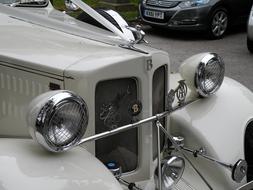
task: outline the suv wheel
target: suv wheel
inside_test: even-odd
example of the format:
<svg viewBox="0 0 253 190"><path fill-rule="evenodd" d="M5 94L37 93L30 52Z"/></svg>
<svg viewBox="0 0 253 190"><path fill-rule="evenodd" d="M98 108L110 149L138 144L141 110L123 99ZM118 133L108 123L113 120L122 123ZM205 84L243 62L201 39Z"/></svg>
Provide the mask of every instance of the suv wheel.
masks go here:
<svg viewBox="0 0 253 190"><path fill-rule="evenodd" d="M208 25L208 34L209 38L214 39L219 39L223 37L226 32L228 28L228 13L226 9L221 7L220 8L216 8L211 15Z"/></svg>
<svg viewBox="0 0 253 190"><path fill-rule="evenodd" d="M253 52L253 41L248 38L247 41L247 45L248 49L252 54Z"/></svg>

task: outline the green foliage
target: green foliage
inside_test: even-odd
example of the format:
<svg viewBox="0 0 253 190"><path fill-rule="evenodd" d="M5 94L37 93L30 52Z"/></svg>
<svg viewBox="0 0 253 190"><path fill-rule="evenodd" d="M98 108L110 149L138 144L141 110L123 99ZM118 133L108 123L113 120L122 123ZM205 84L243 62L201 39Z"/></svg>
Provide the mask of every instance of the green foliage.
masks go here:
<svg viewBox="0 0 253 190"><path fill-rule="evenodd" d="M138 15L138 10L137 9L134 11L119 12L119 13L122 17L128 21L131 21L136 19ZM53 0L52 2L54 7L59 10L62 11L66 10L65 9L64 0ZM99 6L99 0L84 0L85 3L94 8L100 7ZM134 4L137 8L139 0L130 0L130 2ZM75 17L81 13L78 11L76 12L70 14L70 15Z"/></svg>
<svg viewBox="0 0 253 190"><path fill-rule="evenodd" d="M130 21L136 20L138 16L138 14L137 10L135 11L121 12L118 13L125 19L125 20Z"/></svg>

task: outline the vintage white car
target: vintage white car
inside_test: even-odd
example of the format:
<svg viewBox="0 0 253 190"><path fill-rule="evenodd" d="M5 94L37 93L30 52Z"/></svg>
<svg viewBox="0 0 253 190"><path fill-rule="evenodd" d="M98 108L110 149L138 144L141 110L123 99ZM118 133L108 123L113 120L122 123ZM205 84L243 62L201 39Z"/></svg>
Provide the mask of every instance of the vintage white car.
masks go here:
<svg viewBox="0 0 253 190"><path fill-rule="evenodd" d="M30 190L108 190L131 189L146 190L157 189L161 190L174 189L187 190L226 189L251 189L253 177L253 96L252 92L239 83L224 76L225 68L223 60L216 53L202 53L195 55L184 61L177 74L171 74L168 54L162 51L150 48L144 44L144 34L139 27L131 28L114 12L109 12L119 23L120 29L79 0L74 0L66 4L74 10L77 5L109 30L102 29L80 21L54 9L50 2L35 0L24 1L0 0L0 64L0 189L9 190L25 189Z"/></svg>

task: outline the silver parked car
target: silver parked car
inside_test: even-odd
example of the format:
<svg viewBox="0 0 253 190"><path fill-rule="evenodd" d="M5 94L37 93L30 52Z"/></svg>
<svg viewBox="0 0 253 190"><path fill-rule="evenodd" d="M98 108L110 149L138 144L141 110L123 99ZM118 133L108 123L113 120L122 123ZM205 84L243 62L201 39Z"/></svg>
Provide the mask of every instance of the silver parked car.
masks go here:
<svg viewBox="0 0 253 190"><path fill-rule="evenodd" d="M172 29L183 30L197 30L206 31L209 37L213 39L217 39L223 37L227 30L229 25L232 25L240 23L246 23L248 15L253 0L142 0L139 7L139 10L141 18L144 22L156 27L164 27Z"/></svg>
<svg viewBox="0 0 253 190"><path fill-rule="evenodd" d="M251 11L249 18L248 25L248 30L247 45L248 49L252 54L253 52L253 5Z"/></svg>

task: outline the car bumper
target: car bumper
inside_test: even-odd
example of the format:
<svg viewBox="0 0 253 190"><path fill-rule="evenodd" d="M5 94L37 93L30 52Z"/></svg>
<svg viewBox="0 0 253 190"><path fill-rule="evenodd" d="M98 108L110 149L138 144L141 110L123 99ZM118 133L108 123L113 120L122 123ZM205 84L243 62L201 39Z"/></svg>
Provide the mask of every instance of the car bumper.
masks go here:
<svg viewBox="0 0 253 190"><path fill-rule="evenodd" d="M182 10L179 6L172 8L161 8L140 4L139 7L140 16L143 21L148 24L172 29L197 30L203 30L207 28L208 19L208 15L210 11L211 7L212 6L206 6L183 9ZM159 19L145 16L144 12L146 10L160 12L164 15L164 19Z"/></svg>

